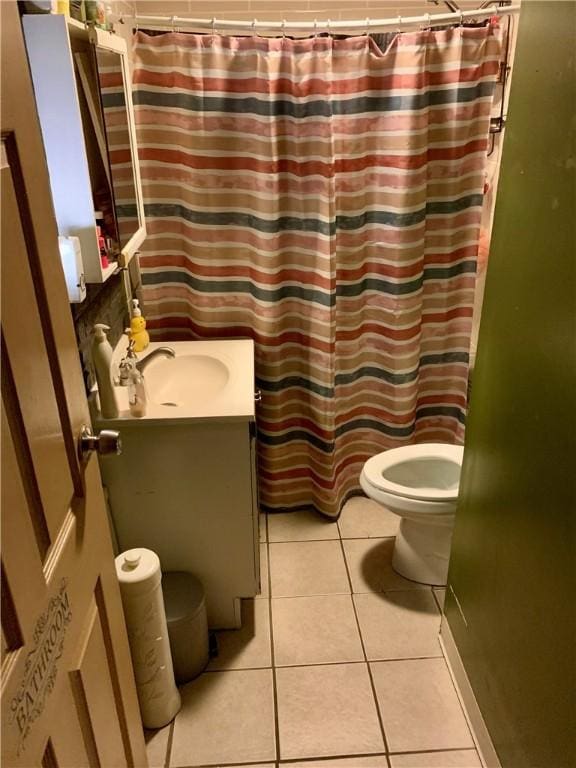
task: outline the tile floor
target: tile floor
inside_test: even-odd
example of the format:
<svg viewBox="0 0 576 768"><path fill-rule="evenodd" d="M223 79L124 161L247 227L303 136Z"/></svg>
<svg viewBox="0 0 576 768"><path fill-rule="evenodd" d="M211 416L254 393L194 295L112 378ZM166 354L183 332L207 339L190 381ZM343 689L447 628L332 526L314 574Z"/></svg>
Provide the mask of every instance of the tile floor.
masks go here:
<svg viewBox="0 0 576 768"><path fill-rule="evenodd" d="M469 768L481 765L439 646L438 633L443 592L407 581L392 570L390 560L398 519L365 498L354 498L347 503L337 525L307 513L276 514L261 518L262 595L243 602L243 629L218 633L219 654L200 677L181 688L182 708L172 725L147 735L150 768L241 765L252 768L271 768L285 764L295 768Z"/></svg>

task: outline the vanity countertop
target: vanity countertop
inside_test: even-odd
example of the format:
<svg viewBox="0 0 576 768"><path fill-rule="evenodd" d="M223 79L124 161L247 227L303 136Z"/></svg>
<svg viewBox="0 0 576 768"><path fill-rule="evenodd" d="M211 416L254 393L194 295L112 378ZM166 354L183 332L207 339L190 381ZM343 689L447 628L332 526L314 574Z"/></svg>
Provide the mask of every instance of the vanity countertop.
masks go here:
<svg viewBox="0 0 576 768"><path fill-rule="evenodd" d="M149 364L144 373L148 396L146 415L142 417L135 417L130 414L128 403L128 387L115 386L115 392L120 413L116 419L103 419L99 411L97 391L93 391L90 397L90 405L93 418L100 426L133 423L174 423L190 420L211 420L216 419L230 421L255 419L254 374L254 342L249 339L151 342L147 348L136 356L141 360L160 347L171 347L175 353L175 359L159 356ZM126 352L126 339L122 338L114 350L113 365L116 369Z"/></svg>

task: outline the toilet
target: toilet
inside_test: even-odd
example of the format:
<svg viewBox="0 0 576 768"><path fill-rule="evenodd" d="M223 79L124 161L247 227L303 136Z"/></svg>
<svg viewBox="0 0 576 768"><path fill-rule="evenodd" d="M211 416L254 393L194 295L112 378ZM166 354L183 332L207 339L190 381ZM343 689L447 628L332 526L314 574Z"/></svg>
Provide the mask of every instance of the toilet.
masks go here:
<svg viewBox="0 0 576 768"><path fill-rule="evenodd" d="M415 582L440 586L446 584L452 534L454 523L463 453L463 446L435 443L428 443L395 448L378 454L366 461L361 472L360 483L366 495L400 517L400 524L394 547L392 566L397 573Z"/></svg>

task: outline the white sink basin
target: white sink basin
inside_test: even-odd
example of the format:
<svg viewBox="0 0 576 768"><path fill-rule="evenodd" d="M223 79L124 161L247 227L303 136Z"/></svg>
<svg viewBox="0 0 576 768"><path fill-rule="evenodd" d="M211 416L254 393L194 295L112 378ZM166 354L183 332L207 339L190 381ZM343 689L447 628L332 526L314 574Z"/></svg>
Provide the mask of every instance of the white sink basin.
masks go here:
<svg viewBox="0 0 576 768"><path fill-rule="evenodd" d="M128 420L143 423L177 422L190 419L208 419L241 420L254 417L255 410L254 393L254 344L250 339L233 340L185 341L153 342L137 357L141 360L160 347L172 347L176 357L157 356L145 367L144 376L148 398L146 416L139 418L131 416L128 405L128 387L116 386L115 392L120 412L118 419L105 421L117 421L120 429L123 421ZM114 352L113 361L117 366L126 352L126 342L123 338ZM94 418L104 423L96 409ZM97 402L93 397L91 407L97 407Z"/></svg>
<svg viewBox="0 0 576 768"><path fill-rule="evenodd" d="M230 380L230 369L226 360L206 354L184 354L171 358L158 357L146 368L145 379L149 398L156 404L170 407L193 406L200 400L205 402L221 395Z"/></svg>

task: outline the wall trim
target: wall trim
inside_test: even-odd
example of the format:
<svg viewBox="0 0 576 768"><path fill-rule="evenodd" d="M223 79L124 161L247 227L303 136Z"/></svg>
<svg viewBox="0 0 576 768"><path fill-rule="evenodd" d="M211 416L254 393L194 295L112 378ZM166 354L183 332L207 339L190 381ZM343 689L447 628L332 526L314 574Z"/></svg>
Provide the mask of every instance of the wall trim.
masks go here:
<svg viewBox="0 0 576 768"><path fill-rule="evenodd" d="M462 706L482 763L485 768L502 768L501 764L475 696L446 617L442 616L440 635L440 644L459 698Z"/></svg>

